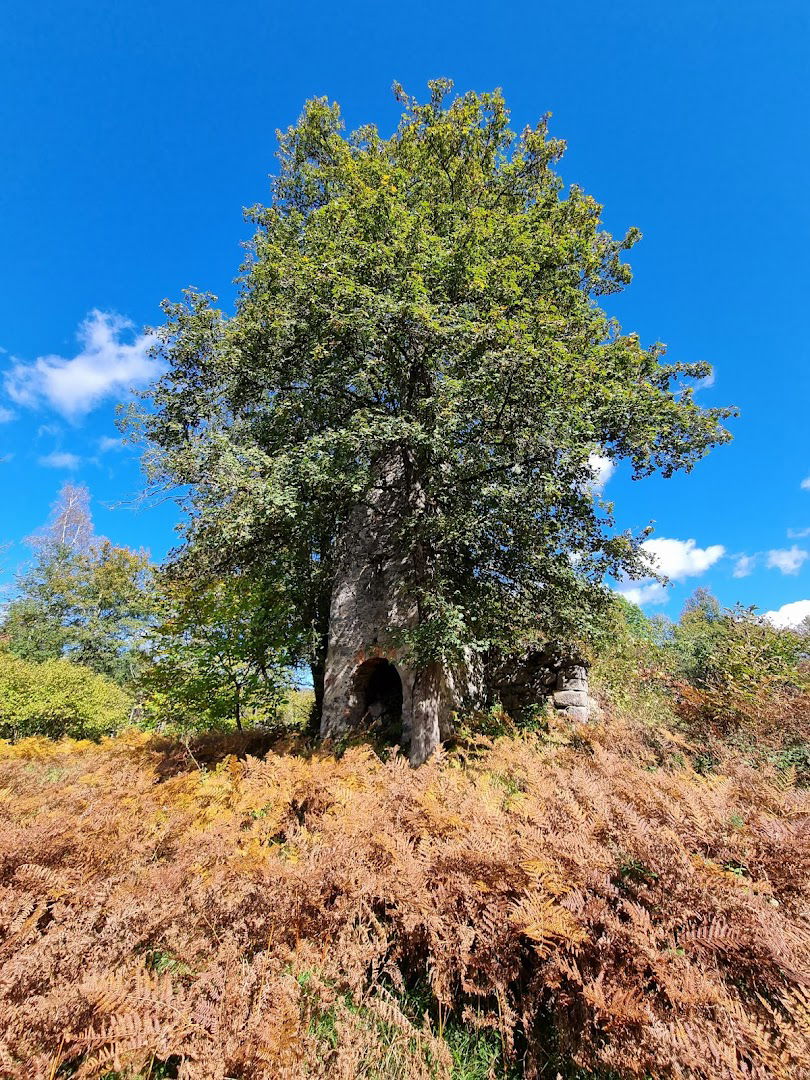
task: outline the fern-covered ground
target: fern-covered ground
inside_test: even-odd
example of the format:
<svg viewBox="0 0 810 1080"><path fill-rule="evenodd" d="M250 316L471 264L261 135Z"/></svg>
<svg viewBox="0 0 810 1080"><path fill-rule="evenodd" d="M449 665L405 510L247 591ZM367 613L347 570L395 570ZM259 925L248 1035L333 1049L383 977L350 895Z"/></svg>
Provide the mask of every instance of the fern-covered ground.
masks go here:
<svg viewBox="0 0 810 1080"><path fill-rule="evenodd" d="M551 722L530 733L465 740L416 771L394 753L385 760L361 745L336 758L297 739L206 738L184 745L133 732L97 743L32 738L0 747L0 1076L11 1077L379 1078L589 1077L810 1077L810 796L790 767L763 764L731 750L707 770L702 749L663 728L608 716L579 729Z"/></svg>

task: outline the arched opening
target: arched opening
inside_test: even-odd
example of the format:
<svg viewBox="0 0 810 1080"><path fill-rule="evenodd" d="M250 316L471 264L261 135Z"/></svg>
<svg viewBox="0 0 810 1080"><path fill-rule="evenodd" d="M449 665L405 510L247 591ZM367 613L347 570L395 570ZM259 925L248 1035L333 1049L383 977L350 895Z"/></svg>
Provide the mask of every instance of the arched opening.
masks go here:
<svg viewBox="0 0 810 1080"><path fill-rule="evenodd" d="M403 694L401 678L394 664L383 658L374 658L363 663L357 670L354 682L357 718L360 725L372 731L386 741L400 742L402 733L402 716Z"/></svg>

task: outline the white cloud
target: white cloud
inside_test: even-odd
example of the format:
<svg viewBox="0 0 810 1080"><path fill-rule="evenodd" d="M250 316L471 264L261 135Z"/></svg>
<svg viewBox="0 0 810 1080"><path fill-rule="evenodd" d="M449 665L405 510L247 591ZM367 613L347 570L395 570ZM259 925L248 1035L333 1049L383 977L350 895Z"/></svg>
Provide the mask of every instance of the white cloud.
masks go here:
<svg viewBox="0 0 810 1080"><path fill-rule="evenodd" d="M60 469L77 470L81 464L81 458L77 455L73 453L60 451L55 451L39 458L39 464L45 467Z"/></svg>
<svg viewBox="0 0 810 1080"><path fill-rule="evenodd" d="M616 465L612 459L606 456L593 453L588 457L588 464L594 475L594 479L589 486L594 494L601 494L601 493L615 471Z"/></svg>
<svg viewBox="0 0 810 1080"><path fill-rule="evenodd" d="M764 618L768 620L775 626L779 628L789 628L799 626L805 618L810 617L810 600L800 600L783 605L777 610L766 612Z"/></svg>
<svg viewBox="0 0 810 1080"><path fill-rule="evenodd" d="M807 476L802 480L800 485L801 489L806 490L810 490L810 476Z"/></svg>
<svg viewBox="0 0 810 1080"><path fill-rule="evenodd" d="M682 581L688 577L701 575L726 554L726 548L721 545L712 545L706 548L698 548L694 539L683 541L671 538L660 537L643 542L641 546L655 570L673 581ZM616 590L631 603L641 605L666 603L668 599L667 589L662 583L648 577L631 584L623 583Z"/></svg>
<svg viewBox="0 0 810 1080"><path fill-rule="evenodd" d="M787 533L788 538L793 539L802 539L810 537L810 526L805 528L797 529L788 528Z"/></svg>
<svg viewBox="0 0 810 1080"><path fill-rule="evenodd" d="M794 544L788 549L778 549L770 550L767 554L767 568L778 569L784 574L797 574L810 553Z"/></svg>
<svg viewBox="0 0 810 1080"><path fill-rule="evenodd" d="M619 593L630 603L640 606L647 604L665 604L668 599L666 589L661 583L653 581L640 583L634 586L618 589Z"/></svg>
<svg viewBox="0 0 810 1080"><path fill-rule="evenodd" d="M77 335L82 348L71 358L54 355L39 357L32 363L16 361L5 377L6 392L16 404L31 407L47 405L69 419L75 420L95 408L104 398L112 396L123 397L134 385L143 385L159 373L160 363L148 354L155 338L146 334L137 335L129 344L121 338L133 329L133 323L118 315L94 310L81 325Z"/></svg>
<svg viewBox="0 0 810 1080"><path fill-rule="evenodd" d="M733 578L743 578L748 576L752 573L756 566L757 560L757 556L742 555L737 558L733 572Z"/></svg>
<svg viewBox="0 0 810 1080"><path fill-rule="evenodd" d="M98 442L99 449L101 453L105 453L113 451L120 451L124 449L123 439L106 436L102 436Z"/></svg>
<svg viewBox="0 0 810 1080"><path fill-rule="evenodd" d="M641 547L649 556L656 570L675 581L681 581L688 577L701 575L725 555L725 548L721 545L712 545L704 549L698 548L694 539L683 541L670 538L661 537L642 542Z"/></svg>
<svg viewBox="0 0 810 1080"><path fill-rule="evenodd" d="M0 423L6 423L14 419L15 415L13 411L0 405Z"/></svg>

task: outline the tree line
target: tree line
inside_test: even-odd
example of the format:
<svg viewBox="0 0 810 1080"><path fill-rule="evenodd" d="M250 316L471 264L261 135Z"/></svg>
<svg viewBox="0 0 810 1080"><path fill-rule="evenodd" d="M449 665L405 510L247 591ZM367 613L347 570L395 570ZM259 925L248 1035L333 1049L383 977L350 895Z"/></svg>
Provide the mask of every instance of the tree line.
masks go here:
<svg viewBox="0 0 810 1080"><path fill-rule="evenodd" d="M31 563L17 577L14 593L0 618L0 737L12 739L29 735L99 737L134 724L179 733L275 726L289 720L306 727L314 704L312 692L301 690L287 631L257 578L231 576L205 582L182 580L172 567L152 566L147 554L114 544L94 532L88 488L66 483L45 526L30 539ZM698 588L675 623L662 615L650 617L615 593L610 599L589 649L596 687L619 708L630 705L635 713L671 711L673 700L689 732L724 738L735 733L796 756L797 765L810 774L810 747L806 744L807 704L810 699L810 620L795 630L775 628L749 608L724 609L708 591ZM464 721L491 733L511 731L516 721L502 717L497 704L487 713Z"/></svg>
<svg viewBox="0 0 810 1080"><path fill-rule="evenodd" d="M291 682L281 632L255 585L231 578L189 585L151 564L147 553L115 544L95 534L87 487L67 483L60 492L47 524L28 540L33 553L28 567L18 575L11 600L5 606L0 627L0 736L12 737L31 733L89 735L108 733L130 722L170 724L199 728L241 723L246 713L269 715L280 703Z"/></svg>

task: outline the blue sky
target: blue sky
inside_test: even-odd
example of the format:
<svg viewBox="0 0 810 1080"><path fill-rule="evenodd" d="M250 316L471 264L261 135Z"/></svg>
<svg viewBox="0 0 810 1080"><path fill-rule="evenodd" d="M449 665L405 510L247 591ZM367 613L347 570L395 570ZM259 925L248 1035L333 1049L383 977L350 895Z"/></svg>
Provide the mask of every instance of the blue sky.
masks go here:
<svg viewBox="0 0 810 1080"><path fill-rule="evenodd" d="M88 484L99 531L120 543L147 547L160 559L173 543L174 505L142 506L138 460L115 442L114 405L151 374L142 328L159 321L159 301L190 284L217 292L228 307L246 233L240 208L264 199L274 162L275 129L294 122L306 97L323 94L342 103L349 127L372 120L388 131L398 115L389 87L394 79L420 94L428 78L447 74L460 90L504 88L517 128L551 110L552 132L570 144L560 170L605 204L604 223L617 234L636 224L645 236L633 253L634 282L610 309L645 341L664 340L673 360L712 362L715 384L700 391L704 403L740 406L733 443L716 451L689 475L631 483L621 466L605 483L621 525L639 528L654 520L657 558L676 580L670 591L642 585L648 607L674 616L696 585L710 586L724 603L739 601L771 611L804 601L786 615L810 612L810 383L807 328L810 224L809 80L810 7L805 0L640 2L469 4L274 3L144 2L114 4L46 1L7 9L0 46L0 107L4 152L0 165L0 460L0 540L12 543L2 557L4 581L27 556L23 538L41 523L65 478Z"/></svg>

